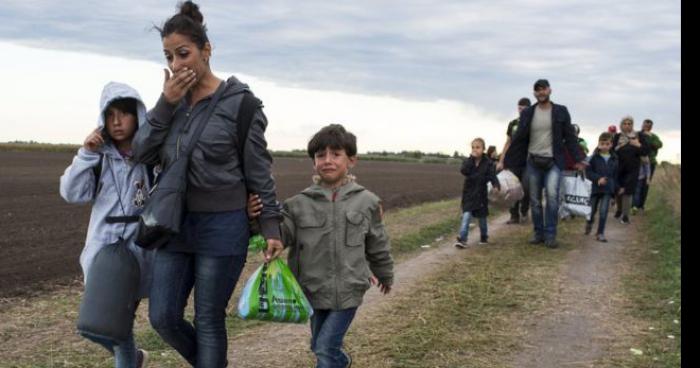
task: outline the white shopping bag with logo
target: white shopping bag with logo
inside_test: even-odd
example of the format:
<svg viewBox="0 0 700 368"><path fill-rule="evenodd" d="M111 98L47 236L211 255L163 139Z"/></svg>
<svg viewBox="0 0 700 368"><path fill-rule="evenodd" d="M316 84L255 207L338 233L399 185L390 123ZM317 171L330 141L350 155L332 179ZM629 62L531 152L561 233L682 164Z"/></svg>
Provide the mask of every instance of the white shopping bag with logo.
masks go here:
<svg viewBox="0 0 700 368"><path fill-rule="evenodd" d="M515 202L522 199L524 195L523 187L516 175L509 170L502 170L497 176L501 189L500 191L496 192L492 190L492 186L490 182L487 184L489 201L498 205L502 205L510 208Z"/></svg>
<svg viewBox="0 0 700 368"><path fill-rule="evenodd" d="M590 220L591 212L591 207L590 200L592 189L592 182L581 173L572 170L572 172L562 172L561 191L559 213L560 219L569 215L580 216Z"/></svg>

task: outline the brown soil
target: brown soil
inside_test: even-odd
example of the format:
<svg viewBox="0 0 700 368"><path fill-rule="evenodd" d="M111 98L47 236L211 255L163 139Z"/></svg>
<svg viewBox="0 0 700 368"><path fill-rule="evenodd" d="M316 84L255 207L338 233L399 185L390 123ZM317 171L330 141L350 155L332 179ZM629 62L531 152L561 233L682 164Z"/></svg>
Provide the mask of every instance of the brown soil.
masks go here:
<svg viewBox="0 0 700 368"><path fill-rule="evenodd" d="M0 249L0 297L38 295L57 285L68 285L80 272L78 258L83 246L90 213L90 205L67 205L58 194L59 179L65 169L71 162L74 154L49 152L0 152ZM385 209L408 206L420 203L456 197L460 195L462 178L457 166L441 164L421 164L373 161L361 161L353 171L359 182L383 198ZM298 192L309 185L312 169L310 159L276 158L272 169L277 183L278 197L282 200Z"/></svg>

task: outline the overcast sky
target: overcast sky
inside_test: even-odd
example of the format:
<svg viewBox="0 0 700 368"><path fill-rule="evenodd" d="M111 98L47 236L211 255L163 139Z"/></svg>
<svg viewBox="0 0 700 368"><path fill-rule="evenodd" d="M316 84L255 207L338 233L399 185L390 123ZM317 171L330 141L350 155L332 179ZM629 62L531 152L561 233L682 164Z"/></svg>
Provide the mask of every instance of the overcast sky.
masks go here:
<svg viewBox="0 0 700 368"><path fill-rule="evenodd" d="M467 152L466 142L479 135L501 148L507 122L515 116L515 105L520 96L532 97L532 82L541 77L551 81L553 101L567 106L592 147L598 133L628 114L634 116L637 129L644 118L651 118L666 145L659 155L676 162L680 153L680 1L481 1L220 1L199 1L214 49L211 66L224 77L232 73L242 77L264 101L270 122L268 137L271 149L302 148L314 130L332 121L344 123L358 134L360 151L413 149ZM158 33L152 29L175 12L175 1L3 1L0 5L0 78L23 86L1 92L4 110L15 109L1 120L0 141L33 138L26 135L37 131L35 140L82 143L86 126L93 126L101 86L111 79L129 82L141 91L148 106L154 103L162 84L163 53ZM46 126L50 108L64 112L50 119L64 129L62 133Z"/></svg>

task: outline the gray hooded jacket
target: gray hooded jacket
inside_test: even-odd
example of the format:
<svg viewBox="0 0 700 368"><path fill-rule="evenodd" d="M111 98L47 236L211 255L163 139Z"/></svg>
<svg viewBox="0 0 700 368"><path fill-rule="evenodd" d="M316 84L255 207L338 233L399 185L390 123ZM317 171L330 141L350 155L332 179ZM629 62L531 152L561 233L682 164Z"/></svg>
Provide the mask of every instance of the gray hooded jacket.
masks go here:
<svg viewBox="0 0 700 368"><path fill-rule="evenodd" d="M137 228L137 223L107 223L105 218L113 216L125 216L138 215L142 209L143 201L148 194L149 186L148 175L146 166L125 160L110 141L106 141L100 152L93 152L81 147L71 164L60 178L60 196L69 203L93 203L85 245L80 257L81 268L86 279L95 255L105 246L115 242L122 236L129 241L129 248L138 260L141 270L141 280L139 293L141 298L147 297L150 288L152 264L154 252L145 250L133 243ZM97 127L104 128L104 112L111 102L118 98L132 97L137 100L138 123L141 128L146 120L146 108L137 91L126 84L111 82L104 87L100 101L100 113ZM95 178L95 168L100 162L102 156L102 167L99 180ZM120 198L124 209L124 213L120 204Z"/></svg>
<svg viewBox="0 0 700 368"><path fill-rule="evenodd" d="M259 194L264 207L259 218L262 234L267 238L280 238L279 227L282 218L280 205L276 198L276 189L271 170L272 162L264 135L268 123L260 105L253 117L243 151L244 173L241 166L241 158L238 154L237 117L244 92L250 92L248 85L242 83L234 77L227 79L226 88L209 121L204 123L205 113L211 99L207 97L190 107L185 97L178 105L169 104L162 95L155 107L147 113L147 123L137 133L133 143L135 160L147 163L162 162L165 168L175 159L177 152L184 152L198 124L207 123L191 155L188 169L187 210L195 212L218 212L238 210L246 207L248 192Z"/></svg>

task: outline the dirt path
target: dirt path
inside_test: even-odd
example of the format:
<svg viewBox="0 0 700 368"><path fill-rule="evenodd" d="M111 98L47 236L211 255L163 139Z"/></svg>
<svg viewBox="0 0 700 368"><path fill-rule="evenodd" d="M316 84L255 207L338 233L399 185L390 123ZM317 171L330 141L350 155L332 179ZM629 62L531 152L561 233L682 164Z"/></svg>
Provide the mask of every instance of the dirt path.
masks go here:
<svg viewBox="0 0 700 368"><path fill-rule="evenodd" d="M265 328L245 331L242 335L232 337L229 346L229 360L232 366L239 368L248 367L297 367L308 356L308 344L310 337L308 324L286 324L274 323ZM410 292L410 286L451 260L457 252L470 251L456 249L453 245L454 241L451 235L440 243L438 247L422 253L395 266L395 278L396 282L390 295ZM385 303L391 300L390 296L384 297L378 292L376 288L372 288L365 296L362 306L359 310L355 322L365 320L371 317L377 309L382 307ZM489 221L489 235L498 233L507 229L505 223L509 217L508 212ZM478 229L474 227L470 229L470 237L469 244L474 247L478 240Z"/></svg>
<svg viewBox="0 0 700 368"><path fill-rule="evenodd" d="M596 361L606 353L605 348L624 333L614 326L620 277L627 265L627 259L624 255L625 246L630 242L630 234L635 234L638 230L636 225L622 225L614 218L611 210L606 228L607 244L595 241L595 226L590 236L581 236L576 248L571 250L562 264L558 279L559 293L553 297L550 307L529 320L526 327L528 333L524 342L525 349L514 357L511 367L561 368L566 367L593 367ZM579 230L583 233L583 224Z"/></svg>

